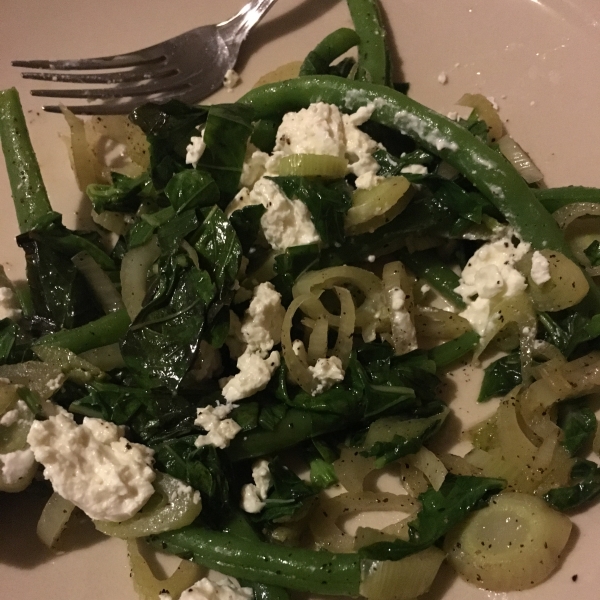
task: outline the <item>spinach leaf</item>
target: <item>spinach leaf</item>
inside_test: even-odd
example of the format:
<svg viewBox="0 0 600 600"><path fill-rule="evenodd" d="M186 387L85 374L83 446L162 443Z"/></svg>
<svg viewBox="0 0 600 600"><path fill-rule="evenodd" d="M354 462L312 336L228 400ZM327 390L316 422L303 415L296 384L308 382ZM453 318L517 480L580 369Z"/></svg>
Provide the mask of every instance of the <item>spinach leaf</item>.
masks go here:
<svg viewBox="0 0 600 600"><path fill-rule="evenodd" d="M596 266L600 265L600 243L598 240L594 240L588 247L584 249L584 252L588 259L589 259L592 266Z"/></svg>
<svg viewBox="0 0 600 600"><path fill-rule="evenodd" d="M282 296L282 301L284 305L288 305L292 300L292 289L298 277L304 272L313 268L317 267L320 254L320 250L318 244L306 244L308 245L294 246L289 248L275 257L274 270L276 275L272 282L276 289Z"/></svg>
<svg viewBox="0 0 600 600"><path fill-rule="evenodd" d="M157 229L171 219L174 215L173 207L169 206L151 213L142 214L139 219L128 232L127 237L127 245L129 249L143 245L148 242Z"/></svg>
<svg viewBox="0 0 600 600"><path fill-rule="evenodd" d="M97 213L101 213L105 211L128 212L136 212L145 198L154 198L156 195L149 173L145 172L137 177L131 178L121 174L114 172L111 174L112 184L91 184L87 186L86 193L90 199L94 209Z"/></svg>
<svg viewBox="0 0 600 600"><path fill-rule="evenodd" d="M164 192L171 204L176 214L192 209L211 206L218 203L220 195L218 186L211 176L207 173L199 170L187 169L177 173L170 179L165 188Z"/></svg>
<svg viewBox="0 0 600 600"><path fill-rule="evenodd" d="M263 523L276 521L293 516L304 504L307 499L314 496L318 491L300 479L295 473L285 466L277 458L269 463L269 470L271 474L273 488L270 492L265 502L265 506L261 512L251 517L256 522Z"/></svg>
<svg viewBox="0 0 600 600"><path fill-rule="evenodd" d="M205 323L206 312L215 294L215 288L208 273L187 264L181 265L181 256L170 256L159 260L159 274L151 292L151 298L137 317L121 344L121 349L125 363L132 371L138 384L144 387L164 386L171 390L176 391L184 375L189 369L196 352Z"/></svg>
<svg viewBox="0 0 600 600"><path fill-rule="evenodd" d="M471 512L487 505L489 498L503 489L505 484L503 480L481 477L448 475L438 492L431 488L418 497L423 507L415 519L409 523L409 539L405 541L400 539L390 542L379 542L360 548L359 553L363 558L375 560L398 560L427 548L434 544L452 528L466 518Z"/></svg>
<svg viewBox="0 0 600 600"><path fill-rule="evenodd" d="M163 224L158 227L156 231L159 244L162 254L167 255L173 254L177 252L182 242L187 236L198 228L199 224L195 210L191 209L175 215Z"/></svg>
<svg viewBox="0 0 600 600"><path fill-rule="evenodd" d="M550 490L543 497L549 504L558 510L564 511L576 508L597 498L600 494L600 467L595 463L591 461L582 459L578 459L575 463L571 471L570 478L576 482L573 485Z"/></svg>
<svg viewBox="0 0 600 600"><path fill-rule="evenodd" d="M224 292L231 292L240 267L242 255L242 247L234 228L220 208L214 206L210 208L205 208L200 211L204 219L200 227L194 236L193 245L197 252L201 266L209 271L218 289Z"/></svg>
<svg viewBox="0 0 600 600"><path fill-rule="evenodd" d="M229 480L231 475L227 466L223 461L221 453L212 445L195 447L196 434L166 441L154 447L156 468L187 483L200 492L202 497L202 511L201 518L203 522L213 527L218 526L227 518L230 505Z"/></svg>
<svg viewBox="0 0 600 600"><path fill-rule="evenodd" d="M78 251L61 244L65 239L78 237L61 228L52 226L47 232L33 231L17 236L17 243L25 252L27 275L35 315L34 319L41 320L45 323L45 330L55 331L76 327L97 319L104 314L86 280L73 264L71 258ZM83 238L85 246L90 244Z"/></svg>
<svg viewBox="0 0 600 600"><path fill-rule="evenodd" d="M405 152L402 156L398 157L394 156L384 149L377 149L373 154L373 158L376 160L380 167L377 174L384 177L388 177L404 175L402 169L411 164L417 164L431 166L440 160L433 155L421 149L417 149L410 152Z"/></svg>
<svg viewBox="0 0 600 600"><path fill-rule="evenodd" d="M402 457L418 452L428 438L439 429L439 423L433 423L420 434L414 437L408 438L397 434L393 436L392 440L385 442L381 441L375 443L368 449L360 453L366 457L375 457L375 468L381 468Z"/></svg>
<svg viewBox="0 0 600 600"><path fill-rule="evenodd" d="M247 255L251 252L251 248L255 247L259 235L261 231L261 217L267 209L262 205L249 205L232 213L229 219L236 232L242 246L244 254Z"/></svg>
<svg viewBox="0 0 600 600"><path fill-rule="evenodd" d="M563 401L558 404L558 412L557 423L563 431L564 437L562 444L568 452L570 456L576 455L591 438L596 431L597 421L594 411L588 406L585 400L578 399L573 401Z"/></svg>
<svg viewBox="0 0 600 600"><path fill-rule="evenodd" d="M572 310L562 311L556 320L546 313L542 312L538 313L538 317L544 329L544 339L557 347L566 358L569 358L576 350L579 345L594 339L600 337L600 314L588 318L574 309Z"/></svg>
<svg viewBox="0 0 600 600"><path fill-rule="evenodd" d="M186 149L191 137L200 135L197 127L205 122L208 110L203 107L189 106L177 100L171 100L163 104L149 103L136 108L129 118L144 131L150 144L151 172L154 185L158 190L163 190L174 174L189 167L185 163Z"/></svg>
<svg viewBox="0 0 600 600"><path fill-rule="evenodd" d="M208 171L217 184L223 196L222 200L226 203L237 193L247 147L248 140L253 130L252 124L253 110L249 106L241 104L231 104L227 105L213 105L209 109L203 136L206 147L196 168Z"/></svg>
<svg viewBox="0 0 600 600"><path fill-rule="evenodd" d="M485 402L493 397L505 395L522 381L521 372L521 362L519 352L514 352L495 361L484 370L484 375L477 402Z"/></svg>
<svg viewBox="0 0 600 600"><path fill-rule="evenodd" d="M313 223L323 242L327 245L340 244L345 240L344 223L345 215L351 205L351 191L345 181L340 182L336 181L327 184L317 180L303 177L290 177L276 177L272 178L290 200L298 199L305 203L310 212Z"/></svg>

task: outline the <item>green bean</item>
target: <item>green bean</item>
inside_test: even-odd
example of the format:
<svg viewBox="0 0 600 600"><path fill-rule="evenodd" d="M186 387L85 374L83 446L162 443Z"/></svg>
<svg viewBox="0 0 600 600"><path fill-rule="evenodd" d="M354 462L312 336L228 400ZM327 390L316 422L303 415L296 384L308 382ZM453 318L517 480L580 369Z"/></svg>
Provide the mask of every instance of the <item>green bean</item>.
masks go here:
<svg viewBox="0 0 600 600"><path fill-rule="evenodd" d="M555 220L542 205L524 180L506 160L460 125L390 88L363 82L354 82L330 76L314 76L285 81L256 88L239 100L254 107L257 119L301 109L313 102L320 101L335 104L350 113L371 102L375 107L371 119L409 136L419 143L426 150L440 157L458 170L487 198L500 210L517 234L536 249L548 248L559 251L573 260L572 252ZM588 276L590 287L586 308L592 312L600 312L600 290Z"/></svg>
<svg viewBox="0 0 600 600"><path fill-rule="evenodd" d="M457 338L444 343L428 351L429 358L435 362L437 367L442 369L452 364L476 348L479 342L479 335L474 331L470 331L463 334Z"/></svg>
<svg viewBox="0 0 600 600"><path fill-rule="evenodd" d="M130 320L126 310L122 309L106 315L96 320L79 327L71 329L66 329L46 335L37 340L36 344L42 344L58 346L70 350L76 354L118 342L125 334L130 324Z"/></svg>
<svg viewBox="0 0 600 600"><path fill-rule="evenodd" d="M248 541L260 541L262 540L247 519L245 514L238 510L235 512L225 528L225 532L231 534ZM254 600L289 600L289 595L287 591L280 587L257 582L252 582L251 586L254 592ZM242 586L246 586L247 582L241 581Z"/></svg>
<svg viewBox="0 0 600 600"><path fill-rule="evenodd" d="M434 250L429 250L418 252L410 253L405 247L397 251L398 258L417 276L424 279L433 288L457 307L463 309L467 307L460 295L453 291L460 285L459 276L446 264L442 261Z"/></svg>
<svg viewBox="0 0 600 600"><path fill-rule="evenodd" d="M226 452L231 460L237 461L278 452L283 449L291 447L307 439L326 433L340 430L347 427L348 423L338 415L322 413L292 408L286 412L283 418L272 431L264 429L257 429L250 431L245 435L234 438Z"/></svg>
<svg viewBox="0 0 600 600"><path fill-rule="evenodd" d="M260 582L292 590L321 594L353 596L358 596L361 575L361 560L357 554L336 554L326 551L314 551L277 545L253 540L249 541L231 534L209 530L193 526L149 537L150 544L167 552L190 558L199 564L237 578Z"/></svg>
<svg viewBox="0 0 600 600"><path fill-rule="evenodd" d="M569 186L565 187L555 188L540 190L535 190L535 194L543 206L551 213L566 205L582 202L600 203L600 189L581 186Z"/></svg>
<svg viewBox="0 0 600 600"><path fill-rule="evenodd" d="M386 42L386 33L381 23L381 17L377 0L347 0L348 5L356 32L360 38L358 49L358 70L356 79L382 85L391 86L391 64Z"/></svg>
<svg viewBox="0 0 600 600"><path fill-rule="evenodd" d="M33 229L38 221L52 211L36 157L32 146L18 93L15 88L0 91L0 139L6 162L7 170L20 231L24 233Z"/></svg>
<svg viewBox="0 0 600 600"><path fill-rule="evenodd" d="M329 65L336 59L351 48L359 44L360 38L354 30L346 28L341 28L327 35L307 56L300 69L300 76L323 74L327 74L329 69Z"/></svg>

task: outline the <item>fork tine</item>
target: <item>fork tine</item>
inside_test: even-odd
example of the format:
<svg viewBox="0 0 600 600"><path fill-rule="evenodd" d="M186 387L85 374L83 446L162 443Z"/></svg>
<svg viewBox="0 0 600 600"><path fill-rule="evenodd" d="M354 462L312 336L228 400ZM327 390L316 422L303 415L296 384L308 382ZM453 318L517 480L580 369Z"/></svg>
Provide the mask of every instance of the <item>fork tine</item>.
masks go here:
<svg viewBox="0 0 600 600"><path fill-rule="evenodd" d="M21 73L22 77L26 79L48 81L63 83L111 84L141 81L152 79L160 79L178 74L178 69L154 70L155 71L145 70L115 71L104 73L63 73L28 71Z"/></svg>
<svg viewBox="0 0 600 600"><path fill-rule="evenodd" d="M35 96L59 98L73 98L102 99L119 98L137 96L148 96L154 94L158 94L167 91L177 91L190 86L188 82L166 77L155 83L104 88L66 89L62 90L54 89L46 89L32 90L31 94Z"/></svg>
<svg viewBox="0 0 600 600"><path fill-rule="evenodd" d="M66 60L20 60L12 61L12 66L17 67L37 69L60 70L87 70L132 67L157 63L166 60L165 54L159 47L150 47L142 51L138 51L124 54L109 56L84 59Z"/></svg>

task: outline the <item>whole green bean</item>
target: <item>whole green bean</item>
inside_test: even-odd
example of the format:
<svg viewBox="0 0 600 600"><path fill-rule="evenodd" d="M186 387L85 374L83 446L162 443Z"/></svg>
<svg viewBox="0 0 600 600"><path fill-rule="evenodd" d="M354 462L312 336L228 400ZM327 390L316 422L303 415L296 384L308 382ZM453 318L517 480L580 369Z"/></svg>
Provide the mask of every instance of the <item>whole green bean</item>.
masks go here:
<svg viewBox="0 0 600 600"><path fill-rule="evenodd" d="M347 0L348 5L355 29L360 39L358 50L358 70L356 79L382 85L391 86L391 63L386 41L386 32L381 23L380 9L376 0Z"/></svg>
<svg viewBox="0 0 600 600"><path fill-rule="evenodd" d="M40 219L52 211L36 157L32 146L18 93L15 87L7 90L0 91L0 139L4 155L20 232L23 233L31 230Z"/></svg>
<svg viewBox="0 0 600 600"><path fill-rule="evenodd" d="M249 541L230 534L192 526L188 526L178 530L167 532L148 538L152 545L167 552L190 558L199 564L237 578L260 582L292 590L332 595L358 596L361 578L361 558L356 554L337 554L326 551L313 551L276 545L264 542Z"/></svg>
<svg viewBox="0 0 600 600"><path fill-rule="evenodd" d="M349 113L371 103L374 109L371 119L409 136L430 152L439 156L458 170L487 198L501 211L518 235L536 249L548 248L559 251L573 260L572 252L555 220L542 205L524 180L502 156L472 135L467 129L391 88L362 82L354 82L331 76L316 76L299 78L256 88L241 98L240 102L251 105L256 111L256 119L298 110L318 101L336 104ZM588 311L600 313L600 290L589 277L590 290L586 299Z"/></svg>
<svg viewBox="0 0 600 600"><path fill-rule="evenodd" d="M130 324L130 319L126 310L122 309L103 316L96 320L79 327L71 329L64 329L55 333L48 334L37 340L36 344L42 344L58 346L70 350L76 354L118 342L125 334Z"/></svg>
<svg viewBox="0 0 600 600"><path fill-rule="evenodd" d="M351 48L359 44L360 38L354 30L347 28L341 28L327 35L307 56L300 69L300 76L323 74L327 74L329 65L336 59Z"/></svg>

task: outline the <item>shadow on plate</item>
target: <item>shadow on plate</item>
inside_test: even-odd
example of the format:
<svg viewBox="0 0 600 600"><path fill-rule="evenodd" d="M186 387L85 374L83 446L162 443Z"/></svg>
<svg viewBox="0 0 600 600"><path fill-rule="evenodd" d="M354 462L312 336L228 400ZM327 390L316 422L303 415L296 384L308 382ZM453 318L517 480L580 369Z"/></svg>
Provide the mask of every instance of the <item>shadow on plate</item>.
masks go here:
<svg viewBox="0 0 600 600"><path fill-rule="evenodd" d="M0 493L0 536L2 540L0 547L0 563L26 569L30 569L56 558L56 553L65 553L78 550L96 544L106 537L96 530L90 520L81 513L74 513L54 552L47 549L37 537L36 528L38 518L50 494L46 485L40 482L34 482L26 491L16 494Z"/></svg>

